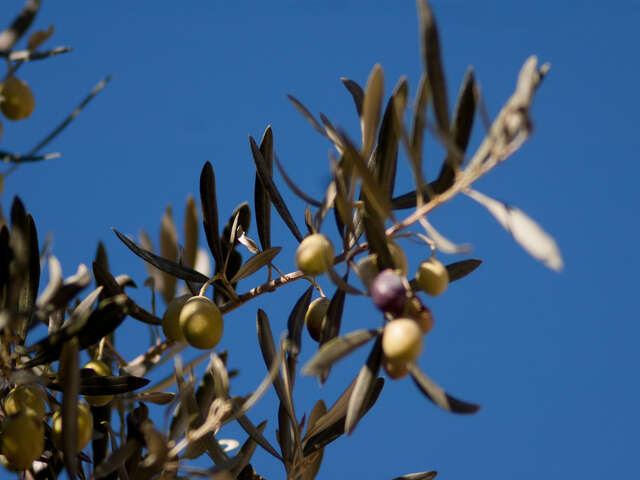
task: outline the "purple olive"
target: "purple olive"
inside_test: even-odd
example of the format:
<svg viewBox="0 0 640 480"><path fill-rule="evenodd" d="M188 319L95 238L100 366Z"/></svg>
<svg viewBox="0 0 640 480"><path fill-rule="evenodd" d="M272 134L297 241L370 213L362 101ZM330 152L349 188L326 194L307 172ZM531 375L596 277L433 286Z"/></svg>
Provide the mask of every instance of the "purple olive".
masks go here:
<svg viewBox="0 0 640 480"><path fill-rule="evenodd" d="M407 299L407 292L406 281L400 276L390 269L386 269L378 274L371 283L370 292L371 297L374 303L380 310L396 315L401 313Z"/></svg>

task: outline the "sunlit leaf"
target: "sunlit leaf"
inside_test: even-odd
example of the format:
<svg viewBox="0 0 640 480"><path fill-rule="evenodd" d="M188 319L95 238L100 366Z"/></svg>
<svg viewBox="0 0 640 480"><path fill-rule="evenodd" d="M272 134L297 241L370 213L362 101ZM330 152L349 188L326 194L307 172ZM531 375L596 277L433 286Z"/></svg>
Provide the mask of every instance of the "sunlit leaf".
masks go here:
<svg viewBox="0 0 640 480"><path fill-rule="evenodd" d="M364 99L362 107L361 123L362 135L362 156L368 159L374 144L382 107L382 99L384 92L384 76L382 68L378 63L373 68L369 76L365 89Z"/></svg>
<svg viewBox="0 0 640 480"><path fill-rule="evenodd" d="M392 480L433 480L437 475L437 471L426 471L422 472L414 473L403 475L399 477L396 477Z"/></svg>
<svg viewBox="0 0 640 480"><path fill-rule="evenodd" d="M249 258L240 268L230 281L230 283L234 283L253 274L254 273L264 266L269 264L278 254L282 249L282 247L272 247Z"/></svg>

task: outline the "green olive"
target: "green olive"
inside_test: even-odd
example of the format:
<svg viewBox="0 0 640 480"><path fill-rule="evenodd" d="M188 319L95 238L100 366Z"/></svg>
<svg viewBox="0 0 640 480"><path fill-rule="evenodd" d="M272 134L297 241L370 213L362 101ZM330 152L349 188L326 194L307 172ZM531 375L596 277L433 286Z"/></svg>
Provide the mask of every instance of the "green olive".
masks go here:
<svg viewBox="0 0 640 480"><path fill-rule="evenodd" d="M179 324L179 319L180 313L184 305L192 297L189 295L183 295L178 297L173 298L168 304L162 319L162 329L167 339L174 341L184 342L185 338Z"/></svg>
<svg viewBox="0 0 640 480"><path fill-rule="evenodd" d="M180 312L179 319L179 325L186 341L192 346L199 349L210 349L216 346L219 342L223 333L223 318L221 313L217 306L208 298L203 296L194 296L187 301Z"/></svg>
<svg viewBox="0 0 640 480"><path fill-rule="evenodd" d="M85 448L91 440L93 432L93 418L89 406L83 402L79 402L77 408L77 444L76 448L78 453ZM52 438L54 442L59 449L62 449L62 415L60 411L56 411L52 417L52 422L51 426L52 430Z"/></svg>
<svg viewBox="0 0 640 480"><path fill-rule="evenodd" d="M330 303L329 299L325 297L320 297L311 302L305 315L305 323L310 336L316 341L320 341L323 323L327 313Z"/></svg>
<svg viewBox="0 0 640 480"><path fill-rule="evenodd" d="M333 262L334 252L333 246L328 238L322 234L317 233L306 237L300 244L297 249L295 256L295 262L297 266L304 274L313 276L321 274L327 271L330 264Z"/></svg>
<svg viewBox="0 0 640 480"><path fill-rule="evenodd" d="M380 271L378 265L376 254L370 254L358 261L356 265L358 274L361 280L368 290L373 280ZM405 254L402 248L396 243L390 240L387 245L393 261L395 269L400 271L402 276L406 276L408 272L408 262Z"/></svg>
<svg viewBox="0 0 640 480"><path fill-rule="evenodd" d="M102 361L98 360L93 360L86 364L83 368L93 370L97 374L101 376L108 376L112 375L112 371L108 364ZM90 405L95 407L107 405L113 398L113 395L84 395L85 399Z"/></svg>
<svg viewBox="0 0 640 480"><path fill-rule="evenodd" d="M0 86L0 95L4 98L0 104L0 109L7 119L14 120L20 120L29 117L33 111L35 106L35 100L32 92L27 83L13 76L9 76Z"/></svg>
<svg viewBox="0 0 640 480"><path fill-rule="evenodd" d="M41 389L35 385L22 385L14 388L8 393L4 401L5 412L9 415L14 415L30 409L36 417L42 419L46 411L46 407L44 399L44 395Z"/></svg>
<svg viewBox="0 0 640 480"><path fill-rule="evenodd" d="M416 276L417 283L421 290L432 296L437 296L443 293L447 288L449 281L449 276L446 267L439 261L434 258L428 260L421 263Z"/></svg>
<svg viewBox="0 0 640 480"><path fill-rule="evenodd" d="M31 412L20 413L16 415L5 418L2 427L2 433L0 437L0 449L7 461L8 468L17 471L27 470L31 466L33 461L39 457L44 448L44 428L41 417L38 417Z"/></svg>

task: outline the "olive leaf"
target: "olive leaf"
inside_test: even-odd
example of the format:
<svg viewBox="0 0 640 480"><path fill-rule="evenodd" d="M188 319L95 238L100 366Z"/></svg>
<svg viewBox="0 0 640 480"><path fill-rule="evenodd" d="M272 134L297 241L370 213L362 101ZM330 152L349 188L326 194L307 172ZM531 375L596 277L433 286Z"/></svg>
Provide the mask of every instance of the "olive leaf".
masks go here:
<svg viewBox="0 0 640 480"><path fill-rule="evenodd" d="M242 265L231 279L230 283L235 283L242 279L251 275L264 266L270 264L282 249L282 247L272 247L251 257Z"/></svg>
<svg viewBox="0 0 640 480"><path fill-rule="evenodd" d="M300 187L298 187L295 183L288 175L281 164L277 155L276 154L275 160L278 170L287 184L294 194L306 202L314 206L319 207L323 204L319 201L306 194Z"/></svg>
<svg viewBox="0 0 640 480"><path fill-rule="evenodd" d="M447 273L448 271L449 281L452 282L458 280L468 275L477 269L481 264L483 260L475 259L468 259L462 261L456 262L446 265Z"/></svg>
<svg viewBox="0 0 640 480"><path fill-rule="evenodd" d="M260 176L256 173L254 189L254 208L259 239L263 250L265 250L271 247L271 203L268 191L260 179ZM265 161L266 169L270 176L273 177L273 155L274 151L273 144L273 134L270 124L265 130L262 137L259 148Z"/></svg>
<svg viewBox="0 0 640 480"><path fill-rule="evenodd" d="M317 121L305 106L298 100L293 96L287 93L287 98L292 102L295 107L302 115L321 135L326 136L326 135L323 129Z"/></svg>
<svg viewBox="0 0 640 480"><path fill-rule="evenodd" d="M337 337L330 340L323 344L318 351L305 365L302 370L302 374L319 376L328 369L335 363L351 353L381 333L381 329L363 329L351 332L341 337Z"/></svg>
<svg viewBox="0 0 640 480"><path fill-rule="evenodd" d="M219 231L219 221L214 170L210 162L207 161L203 167L200 178L200 195L203 220L203 226L209 247L214 259L216 266L216 271L223 263L223 257Z"/></svg>
<svg viewBox="0 0 640 480"><path fill-rule="evenodd" d="M409 363L408 369L415 384L427 398L441 408L453 413L464 414L476 413L481 406L460 400L448 394L421 371L419 367L414 363Z"/></svg>
<svg viewBox="0 0 640 480"><path fill-rule="evenodd" d="M362 117L364 94L363 89L354 81L348 78L342 77L340 79L351 95L353 99L356 109L358 116Z"/></svg>
<svg viewBox="0 0 640 480"><path fill-rule="evenodd" d="M65 466L71 479L75 478L76 470L75 456L77 452L78 436L79 435L77 417L79 385L78 362L79 351L77 339L72 339L63 344L61 348L60 361L60 375L63 386L62 417L62 450L64 454L64 458Z"/></svg>
<svg viewBox="0 0 640 480"><path fill-rule="evenodd" d="M295 372L297 363L298 355L301 349L302 340L301 339L302 332L305 322L305 316L309 307L311 298L313 291L313 286L309 286L294 305L288 318L287 325L287 337L291 344L291 349L287 354L288 371L290 375L289 382L293 386L295 379Z"/></svg>
<svg viewBox="0 0 640 480"><path fill-rule="evenodd" d="M423 472L413 473L400 476L401 477L396 477L392 480L433 480L437 475L438 471L425 471Z"/></svg>
<svg viewBox="0 0 640 480"><path fill-rule="evenodd" d="M534 221L518 208L498 201L472 189L466 189L465 194L485 207L494 217L530 255L544 263L549 268L558 272L563 269L563 260L555 240Z"/></svg>
<svg viewBox="0 0 640 480"><path fill-rule="evenodd" d="M282 457L277 452L273 446L267 441L259 430L250 421L247 417L243 415L236 419L245 432L269 453L276 458L282 461Z"/></svg>
<svg viewBox="0 0 640 480"><path fill-rule="evenodd" d="M160 241L160 253L162 257L175 263L178 261L178 236L176 227L172 217L172 209L168 205L161 222ZM163 300L168 304L174 298L177 280L174 275L163 272L162 290Z"/></svg>
<svg viewBox="0 0 640 480"><path fill-rule="evenodd" d="M382 68L379 64L376 64L370 73L365 89L364 98L362 106L361 124L362 136L362 154L364 158L368 158L373 147L380 117L382 105L382 99L384 92L384 76Z"/></svg>
<svg viewBox="0 0 640 480"><path fill-rule="evenodd" d="M183 263L190 268L195 268L198 245L198 234L199 230L198 219L198 210L193 196L189 195L186 203L184 219L184 238L185 243Z"/></svg>
<svg viewBox="0 0 640 480"><path fill-rule="evenodd" d="M271 201L282 219L285 223L296 239L300 242L303 238L278 190L273 181L263 156L253 138L249 136L250 145L257 172L270 197Z"/></svg>
<svg viewBox="0 0 640 480"><path fill-rule="evenodd" d="M351 434L359 421L366 412L366 406L375 388L382 361L382 336L378 335L376 342L369 355L365 364L361 369L357 377L353 391L349 399L345 422L345 433Z"/></svg>
<svg viewBox="0 0 640 480"><path fill-rule="evenodd" d="M161 270L173 276L184 280L201 283L207 282L208 278L202 274L196 271L175 262L159 256L151 252L140 247L113 227L112 229L117 236L131 251L144 260Z"/></svg>

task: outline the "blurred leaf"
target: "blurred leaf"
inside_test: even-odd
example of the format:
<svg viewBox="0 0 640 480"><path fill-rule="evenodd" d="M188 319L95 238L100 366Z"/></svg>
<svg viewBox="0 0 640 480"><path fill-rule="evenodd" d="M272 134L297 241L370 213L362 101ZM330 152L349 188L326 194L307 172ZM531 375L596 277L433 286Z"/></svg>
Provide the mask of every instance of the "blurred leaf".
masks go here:
<svg viewBox="0 0 640 480"><path fill-rule="evenodd" d="M30 35L27 44L29 50L35 50L44 43L54 34L55 28L52 23L47 30L38 30Z"/></svg>
<svg viewBox="0 0 640 480"><path fill-rule="evenodd" d="M465 402L447 394L445 391L424 374L416 364L408 364L409 371L414 382L426 397L442 409L459 414L470 414L475 413L480 409L480 405Z"/></svg>
<svg viewBox="0 0 640 480"><path fill-rule="evenodd" d="M216 271L223 263L223 258L219 233L219 226L215 179L213 168L210 162L206 162L202 170L200 178L200 194L203 218L203 225L208 244L216 265Z"/></svg>
<svg viewBox="0 0 640 480"><path fill-rule="evenodd" d="M428 3L424 0L417 0L421 37L422 50L425 70L430 84L433 100L436 119L439 129L443 132L447 132L449 127L448 101L447 97L445 76L441 60L441 56L438 32L434 15Z"/></svg>
<svg viewBox="0 0 640 480"><path fill-rule="evenodd" d="M294 438L295 438L294 428L286 409L281 402L278 409L278 429L276 433L276 437L281 449L282 456L288 468L294 457L295 442Z"/></svg>
<svg viewBox="0 0 640 480"><path fill-rule="evenodd" d="M319 113L320 117L325 129L326 135L332 142L339 153L342 154L343 150L342 140L338 131L328 118L322 113Z"/></svg>
<svg viewBox="0 0 640 480"><path fill-rule="evenodd" d="M313 291L313 286L309 286L295 304L288 318L287 327L287 335L292 347L287 356L288 366L288 371L290 376L289 382L292 386L295 381L295 374L298 356L301 349L301 335L305 322L305 318L310 302Z"/></svg>
<svg viewBox="0 0 640 480"><path fill-rule="evenodd" d="M0 51L5 50L10 50L20 38L21 38L31 25L40 7L40 2L32 1L28 1L9 27L0 33Z"/></svg>
<svg viewBox="0 0 640 480"><path fill-rule="evenodd" d="M326 136L324 131L320 125L317 121L304 105L291 95L287 94L288 99L293 103L296 108L309 122L321 135Z"/></svg>
<svg viewBox="0 0 640 480"><path fill-rule="evenodd" d="M429 81L426 73L423 73L420 80L413 107L413 116L410 137L410 147L413 153L409 160L416 163L413 168L419 172L418 178L422 178L422 167L423 147L424 131L426 124L426 112L427 106L430 96L430 92ZM415 206L415 197L413 203Z"/></svg>
<svg viewBox="0 0 640 480"><path fill-rule="evenodd" d="M433 480L437 475L437 471L427 471L423 472L408 474L392 479L394 480Z"/></svg>
<svg viewBox="0 0 640 480"><path fill-rule="evenodd" d="M49 313L63 308L85 288L91 281L91 276L87 268L84 264L80 264L76 273L64 280L62 284L58 284L58 288L54 290L47 290L38 298L38 307ZM44 293L47 293L46 297Z"/></svg>
<svg viewBox="0 0 640 480"><path fill-rule="evenodd" d="M140 443L138 439L130 439L118 448L114 450L108 458L98 466L95 469L93 477L95 480L99 480L106 477L110 474L122 468L126 461L135 454L139 447Z"/></svg>
<svg viewBox="0 0 640 480"><path fill-rule="evenodd" d="M369 248L371 252L377 255L377 266L380 271L389 268L396 268L388 246L388 239L385 232L383 220L372 210L366 209L362 219L367 238Z"/></svg>
<svg viewBox="0 0 640 480"><path fill-rule="evenodd" d="M163 281L164 279L163 272L151 264L146 262L145 261L145 266L150 278L153 280L152 288L156 291L162 291ZM141 247L147 250L152 253L156 253L153 244L153 243L150 237L145 231L141 229L139 233L139 238Z"/></svg>
<svg viewBox="0 0 640 480"><path fill-rule="evenodd" d="M148 251L143 249L130 240L114 228L111 228L118 237L131 251L144 260L155 266L161 270L174 276L175 277L190 281L202 283L206 282L208 278L196 271L164 258L158 256Z"/></svg>
<svg viewBox="0 0 640 480"><path fill-rule="evenodd" d="M7 302L7 291L10 278L9 269L10 259L11 253L9 245L9 231L7 225L2 225L0 228L0 309L5 309L8 307Z"/></svg>
<svg viewBox="0 0 640 480"><path fill-rule="evenodd" d="M313 428L308 430L303 440L303 452L304 456L310 455L314 452L332 442L344 433L345 418L348 407L348 403L356 383L355 379L347 388L325 415L319 418L314 424ZM365 413L374 405L384 385L384 378L378 378L375 385L369 401L366 407Z"/></svg>
<svg viewBox="0 0 640 480"><path fill-rule="evenodd" d="M365 159L369 157L374 144L382 107L382 99L384 92L384 76L382 68L378 63L373 68L369 76L365 89L364 100L362 106L361 126L362 132L362 155Z"/></svg>
<svg viewBox="0 0 640 480"><path fill-rule="evenodd" d="M334 294L330 301L326 316L322 326L320 341L320 347L338 336L340 331L342 317L346 295L346 291L338 289ZM320 383L324 383L328 377L329 369L319 375Z"/></svg>
<svg viewBox="0 0 640 480"><path fill-rule="evenodd" d="M320 231L323 222L327 212L333 207L337 194L336 183L333 179L327 187L321 207L317 210L314 219L314 226L316 231Z"/></svg>
<svg viewBox="0 0 640 480"><path fill-rule="evenodd" d="M264 438L262 434L250 421L247 417L243 415L237 418L238 422L248 435L252 438L269 453L279 460L282 460L282 458L268 441Z"/></svg>
<svg viewBox="0 0 640 480"><path fill-rule="evenodd" d="M449 281L452 282L460 279L472 273L475 269L479 267L483 260L475 259L468 259L465 260L446 265L449 277Z"/></svg>
<svg viewBox="0 0 640 480"><path fill-rule="evenodd" d="M366 407L377 383L377 379L382 361L382 336L379 335L364 365L357 376L353 392L349 399L345 422L345 433L351 434L359 421L366 412Z"/></svg>
<svg viewBox="0 0 640 480"><path fill-rule="evenodd" d="M563 260L555 240L534 221L518 208L503 203L489 197L475 190L467 189L466 194L486 208L496 219L530 255L544 263L549 268L558 272L563 269Z"/></svg>
<svg viewBox="0 0 640 480"><path fill-rule="evenodd" d="M254 189L254 206L259 239L263 250L266 250L271 247L271 204L269 195L267 190L262 182L258 173L256 174ZM271 126L267 126L261 140L259 149L262 154L268 174L272 179L273 175L273 135Z"/></svg>
<svg viewBox="0 0 640 480"><path fill-rule="evenodd" d="M272 261L282 249L282 247L274 247L259 253L248 259L240 268L230 281L230 283L235 283L242 279L251 275L264 266L272 262Z"/></svg>
<svg viewBox="0 0 640 480"><path fill-rule="evenodd" d="M184 264L190 268L195 268L198 245L198 236L199 230L197 205L196 204L193 196L189 194L186 205L184 220L184 233L185 243Z"/></svg>
<svg viewBox="0 0 640 480"><path fill-rule="evenodd" d="M97 375L93 370L84 368L79 370L79 376L78 393L84 395L117 395L133 391L147 385L150 381L147 379L129 375L113 376L103 376ZM65 379L61 372L59 379L48 382L47 387L56 391L63 391L66 387Z"/></svg>
<svg viewBox="0 0 640 480"><path fill-rule="evenodd" d="M351 332L341 337L337 337L323 344L317 352L306 364L302 369L302 373L306 375L320 375L335 363L351 353L381 333L380 329L371 329L369 330L364 329Z"/></svg>
<svg viewBox="0 0 640 480"><path fill-rule="evenodd" d="M240 449L236 456L237 462L232 468L232 472L236 475L247 465L248 465L255 451L257 444L250 436L245 442ZM257 430L262 434L266 426L267 422L266 420L257 425Z"/></svg>
<svg viewBox="0 0 640 480"><path fill-rule="evenodd" d="M148 391L136 394L130 398L134 401L151 403L159 405L166 405L170 403L174 400L176 395L170 392Z"/></svg>
<svg viewBox="0 0 640 480"><path fill-rule="evenodd" d="M350 93L354 101L357 113L359 117L362 117L363 104L364 96L364 92L360 86L354 81L344 77L339 78Z"/></svg>
<svg viewBox="0 0 640 480"><path fill-rule="evenodd" d="M272 180L268 167L254 139L250 135L249 139L254 161L258 175L269 195L271 201L281 217L296 239L301 242L303 238L294 221L284 201Z"/></svg>
<svg viewBox="0 0 640 480"><path fill-rule="evenodd" d="M64 458L65 466L71 479L75 478L76 472L76 465L75 460L78 442L77 417L79 385L78 362L79 349L77 339L72 339L63 344L61 349L59 373L63 386L62 413L62 450L64 454Z"/></svg>
<svg viewBox="0 0 640 480"><path fill-rule="evenodd" d="M223 254L227 252L235 247L236 241L238 235L237 232L238 227L240 227L243 233L248 233L250 227L251 217L251 211L247 202L243 202L234 209L224 229L221 237ZM235 231L233 227L235 223Z"/></svg>
<svg viewBox="0 0 640 480"><path fill-rule="evenodd" d="M276 154L275 160L278 170L289 187L293 192L297 196L307 203L316 207L321 207L322 203L308 195L299 187L295 183L288 175L281 164L277 155Z"/></svg>

